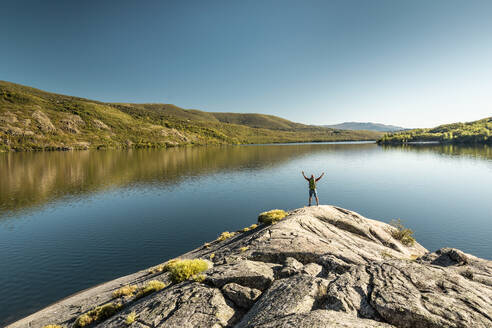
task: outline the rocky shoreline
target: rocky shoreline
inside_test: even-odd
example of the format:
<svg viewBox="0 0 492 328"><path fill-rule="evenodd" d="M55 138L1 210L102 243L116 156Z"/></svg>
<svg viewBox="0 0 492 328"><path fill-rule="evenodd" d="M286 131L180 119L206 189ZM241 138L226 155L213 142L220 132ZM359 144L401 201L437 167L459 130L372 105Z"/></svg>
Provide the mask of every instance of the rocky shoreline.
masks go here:
<svg viewBox="0 0 492 328"><path fill-rule="evenodd" d="M236 327L240 328L253 327L269 328L288 327L492 327L492 261L481 259L452 248L444 248L431 253L416 242L409 247L392 237L390 226L382 222L365 218L355 212L332 206L318 206L294 210L277 223L254 225L235 233L224 234L216 240L181 256L180 259L202 259L208 269L180 283L165 264L105 283L67 298L8 326L12 328L24 327L41 328L52 324L67 327L81 327L80 316L113 306L108 316L85 325L89 327ZM126 286L142 292L116 296L115 292ZM153 281L162 282L162 287L146 292L144 287Z"/></svg>

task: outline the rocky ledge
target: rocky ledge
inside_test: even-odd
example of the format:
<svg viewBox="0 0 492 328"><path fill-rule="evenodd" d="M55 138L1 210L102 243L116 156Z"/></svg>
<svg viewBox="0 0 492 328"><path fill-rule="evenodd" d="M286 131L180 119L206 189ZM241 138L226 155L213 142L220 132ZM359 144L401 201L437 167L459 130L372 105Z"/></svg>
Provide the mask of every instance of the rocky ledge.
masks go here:
<svg viewBox="0 0 492 328"><path fill-rule="evenodd" d="M43 327L49 324L55 324L65 327L75 327L77 317L97 307L114 301L114 291L123 286L143 286L147 281L157 280L163 282L166 287L144 297L122 298L115 313L102 321L91 323L90 327L241 327L273 328L278 327L458 327L492 327L492 261L484 260L451 248L444 248L431 253L417 243L407 247L392 237L390 225L366 218L354 212L333 206L320 206L300 209L289 212L287 217L275 224L254 226L239 233L226 236L183 255L182 259L206 259L209 267L200 278L176 283L165 269L146 270L101 285L70 297L13 324L8 327Z"/></svg>

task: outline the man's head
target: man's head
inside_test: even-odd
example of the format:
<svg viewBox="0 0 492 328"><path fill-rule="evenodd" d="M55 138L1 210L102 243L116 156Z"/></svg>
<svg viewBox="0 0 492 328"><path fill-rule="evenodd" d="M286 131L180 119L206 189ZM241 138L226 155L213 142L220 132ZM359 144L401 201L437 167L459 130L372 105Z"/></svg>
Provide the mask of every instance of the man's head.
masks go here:
<svg viewBox="0 0 492 328"><path fill-rule="evenodd" d="M314 178L314 175L312 173L310 177L313 178Z"/></svg>

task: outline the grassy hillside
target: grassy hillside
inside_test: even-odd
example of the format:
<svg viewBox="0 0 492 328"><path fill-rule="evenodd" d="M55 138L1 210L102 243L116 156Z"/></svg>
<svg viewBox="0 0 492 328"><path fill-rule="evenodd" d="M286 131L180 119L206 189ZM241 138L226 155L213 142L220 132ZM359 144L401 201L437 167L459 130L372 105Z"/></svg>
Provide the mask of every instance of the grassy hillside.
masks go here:
<svg viewBox="0 0 492 328"><path fill-rule="evenodd" d="M304 125L273 116L258 114L213 113L196 110L186 110L173 105L163 104L144 104L106 103L82 98L56 94L8 82L0 81L0 151L87 149L164 147L183 145L265 143L355 140L376 140L382 134L369 131L347 131Z"/></svg>
<svg viewBox="0 0 492 328"><path fill-rule="evenodd" d="M429 129L416 129L387 134L377 141L381 144L399 144L415 142L427 142L431 141L443 143L456 143L471 144L475 143L482 144L492 144L492 116L481 120L464 123L457 123L442 125Z"/></svg>

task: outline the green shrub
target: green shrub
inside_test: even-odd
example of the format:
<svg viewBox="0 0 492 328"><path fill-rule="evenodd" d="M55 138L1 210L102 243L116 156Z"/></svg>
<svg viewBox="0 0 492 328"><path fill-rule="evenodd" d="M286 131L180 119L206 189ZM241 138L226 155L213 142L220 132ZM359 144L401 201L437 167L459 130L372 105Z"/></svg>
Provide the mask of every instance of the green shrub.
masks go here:
<svg viewBox="0 0 492 328"><path fill-rule="evenodd" d="M92 317L90 315L86 314L82 314L76 319L75 323L75 327L84 327L90 324L94 321Z"/></svg>
<svg viewBox="0 0 492 328"><path fill-rule="evenodd" d="M156 266L149 269L148 272L151 274L162 272L164 269L164 264L163 264Z"/></svg>
<svg viewBox="0 0 492 328"><path fill-rule="evenodd" d="M196 274L191 277L192 280L196 282L203 282L205 280L206 276L203 274Z"/></svg>
<svg viewBox="0 0 492 328"><path fill-rule="evenodd" d="M128 325L133 324L131 323L135 322L137 316L135 312L131 312L127 317L125 323Z"/></svg>
<svg viewBox="0 0 492 328"><path fill-rule="evenodd" d="M121 309L122 305L119 303L117 304L113 303L109 303L104 305L97 307L78 317L75 322L75 327L83 327L93 323L101 321L107 319L115 314Z"/></svg>
<svg viewBox="0 0 492 328"><path fill-rule="evenodd" d="M129 285L122 287L112 293L113 298L117 298L125 296L131 296L138 288L137 286L133 285Z"/></svg>
<svg viewBox="0 0 492 328"><path fill-rule="evenodd" d="M391 233L392 237L398 240L403 244L407 246L411 246L415 243L415 239L412 236L413 232L411 229L407 228L404 227L400 219L396 219L398 220L393 220L389 223L393 228L392 230L391 228Z"/></svg>
<svg viewBox="0 0 492 328"><path fill-rule="evenodd" d="M242 232L246 232L254 229L258 227L257 226L259 225L255 224L250 225L252 226L246 227L240 230Z"/></svg>
<svg viewBox="0 0 492 328"><path fill-rule="evenodd" d="M170 266L169 271L171 275L172 282L178 283L187 280L191 277L208 269L208 264L206 261L199 259L187 259L181 260L175 262Z"/></svg>
<svg viewBox="0 0 492 328"><path fill-rule="evenodd" d="M161 281L157 280L154 280L147 282L147 284L141 288L137 294L136 293L135 299L139 299L145 296L149 295L166 287L166 284Z"/></svg>
<svg viewBox="0 0 492 328"><path fill-rule="evenodd" d="M237 233L233 232L230 232L226 231L222 233L217 239L219 241L223 241L234 236Z"/></svg>
<svg viewBox="0 0 492 328"><path fill-rule="evenodd" d="M272 210L260 213L258 218L258 222L268 224L272 224L276 223L288 215L287 214L284 210L277 209L273 209L275 210Z"/></svg>

